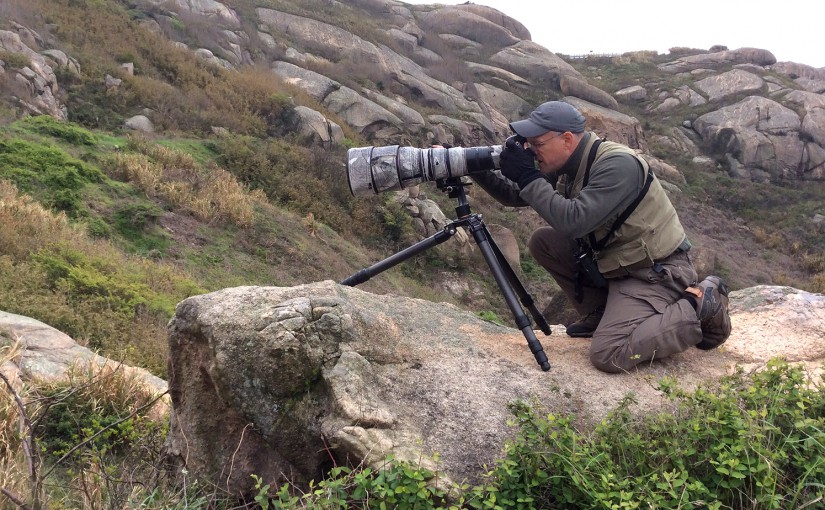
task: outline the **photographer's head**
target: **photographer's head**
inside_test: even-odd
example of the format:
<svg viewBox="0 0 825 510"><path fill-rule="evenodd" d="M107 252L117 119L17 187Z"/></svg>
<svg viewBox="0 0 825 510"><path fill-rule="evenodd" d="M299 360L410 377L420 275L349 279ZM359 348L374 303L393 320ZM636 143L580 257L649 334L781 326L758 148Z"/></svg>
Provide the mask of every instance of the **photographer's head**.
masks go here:
<svg viewBox="0 0 825 510"><path fill-rule="evenodd" d="M584 133L585 127L585 119L581 113L570 104L560 101L551 101L542 104L532 112L528 118L523 120L513 122L509 125L513 131L526 139L529 147L535 155L542 173L554 173L561 168L575 150Z"/></svg>

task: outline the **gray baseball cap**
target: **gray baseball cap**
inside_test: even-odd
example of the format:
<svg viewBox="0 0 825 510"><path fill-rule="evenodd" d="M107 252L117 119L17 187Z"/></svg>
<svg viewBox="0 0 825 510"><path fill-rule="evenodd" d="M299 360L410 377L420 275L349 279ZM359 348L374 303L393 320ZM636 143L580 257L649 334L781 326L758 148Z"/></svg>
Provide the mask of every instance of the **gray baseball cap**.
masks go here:
<svg viewBox="0 0 825 510"><path fill-rule="evenodd" d="M550 131L580 133L584 131L585 123L585 118L579 111L570 104L560 101L552 101L544 103L531 112L528 118L510 123L511 130L526 138L536 137Z"/></svg>

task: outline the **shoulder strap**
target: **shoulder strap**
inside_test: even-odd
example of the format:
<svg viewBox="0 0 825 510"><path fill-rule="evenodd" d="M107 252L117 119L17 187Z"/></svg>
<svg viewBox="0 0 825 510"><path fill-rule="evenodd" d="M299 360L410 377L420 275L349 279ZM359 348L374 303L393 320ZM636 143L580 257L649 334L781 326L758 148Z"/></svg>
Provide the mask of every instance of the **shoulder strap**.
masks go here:
<svg viewBox="0 0 825 510"><path fill-rule="evenodd" d="M586 186L589 180L589 176L591 167L596 157L597 151L603 140L598 138L593 144L590 150L588 157L584 175L583 180L582 187Z"/></svg>
<svg viewBox="0 0 825 510"><path fill-rule="evenodd" d="M602 250L618 228L627 220L637 207L648 191L653 180L654 176L652 169L649 168L644 186L636 198L617 218L606 235L600 240L596 240L594 233L590 233L588 239L591 246L596 252ZM639 166L644 170L642 163L637 159ZM589 174L589 163L587 171ZM585 181L588 179L586 174Z"/></svg>

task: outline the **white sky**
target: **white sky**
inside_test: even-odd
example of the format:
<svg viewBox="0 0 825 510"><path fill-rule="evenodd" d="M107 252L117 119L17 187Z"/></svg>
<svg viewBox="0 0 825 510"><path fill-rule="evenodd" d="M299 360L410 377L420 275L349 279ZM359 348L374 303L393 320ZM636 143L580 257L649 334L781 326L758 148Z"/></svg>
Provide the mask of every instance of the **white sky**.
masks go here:
<svg viewBox="0 0 825 510"><path fill-rule="evenodd" d="M732 50L743 47L755 47L771 51L778 61L789 61L825 68L825 3L820 0L688 0L681 2L642 0L583 0L579 2L559 2L551 0L471 0L476 4L490 6L519 21L530 31L533 40L553 52L567 54L604 53L619 53L638 50L655 50L664 55L672 47L707 49L714 45L723 45ZM410 4L463 4L467 0L444 0L438 1L400 0Z"/></svg>

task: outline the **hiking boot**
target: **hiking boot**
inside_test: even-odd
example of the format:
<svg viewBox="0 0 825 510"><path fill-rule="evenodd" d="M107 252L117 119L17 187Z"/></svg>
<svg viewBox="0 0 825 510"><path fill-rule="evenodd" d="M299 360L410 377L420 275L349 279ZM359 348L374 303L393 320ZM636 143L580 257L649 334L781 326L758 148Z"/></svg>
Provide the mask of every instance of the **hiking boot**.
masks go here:
<svg viewBox="0 0 825 510"><path fill-rule="evenodd" d="M592 337L594 332L598 326L604 312L604 308L600 308L591 312L582 318L566 327L566 332L568 336L578 338L588 338Z"/></svg>
<svg viewBox="0 0 825 510"><path fill-rule="evenodd" d="M731 333L731 324L728 309L728 288L724 281L718 276L708 276L696 286L690 287L685 291L694 297L697 303L695 309L700 322L703 338L695 347L704 350L708 350L716 348L725 342Z"/></svg>

